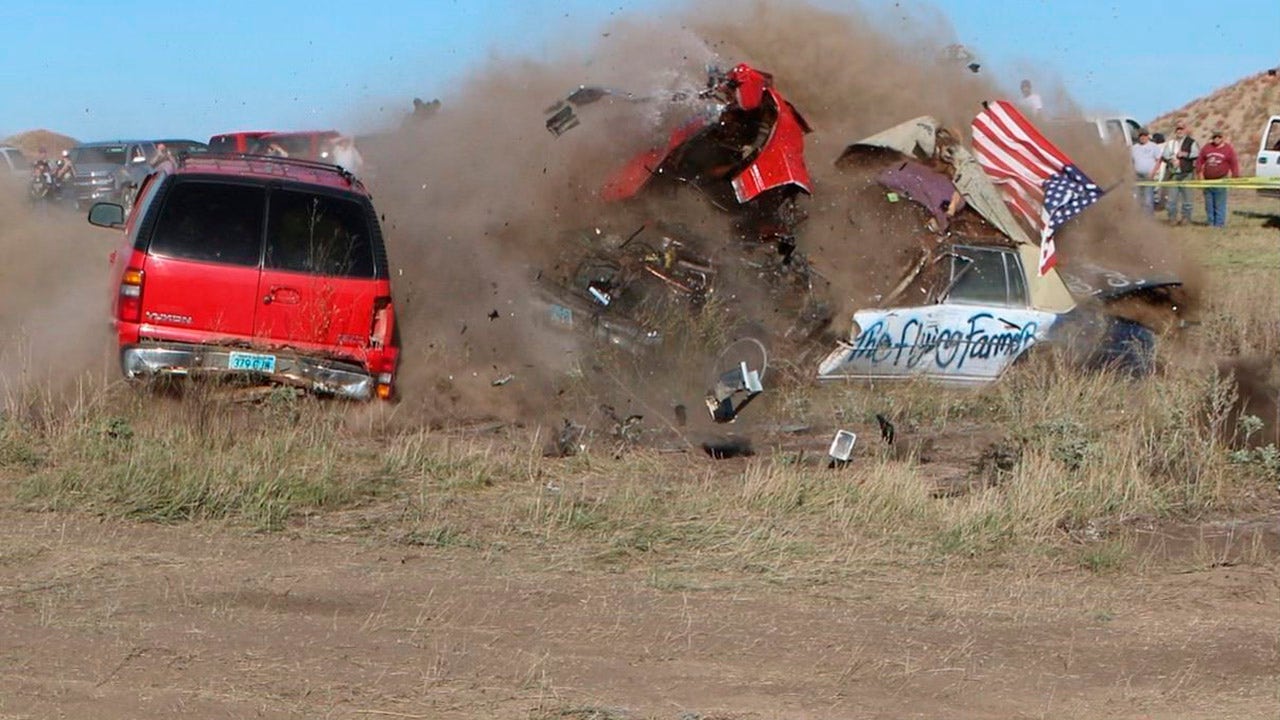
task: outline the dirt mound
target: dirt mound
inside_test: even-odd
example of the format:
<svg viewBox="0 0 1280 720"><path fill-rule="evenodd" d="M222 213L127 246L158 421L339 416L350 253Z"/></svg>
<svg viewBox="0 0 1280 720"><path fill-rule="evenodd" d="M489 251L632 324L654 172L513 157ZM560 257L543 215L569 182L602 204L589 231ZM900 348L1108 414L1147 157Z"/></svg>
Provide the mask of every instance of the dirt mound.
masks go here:
<svg viewBox="0 0 1280 720"><path fill-rule="evenodd" d="M25 154L32 156L36 155L41 147L45 148L52 156L79 143L76 139L45 129L35 129L16 134L3 140L0 144L10 145L21 149Z"/></svg>
<svg viewBox="0 0 1280 720"><path fill-rule="evenodd" d="M1170 134L1178 121L1186 121L1194 136L1203 142L1214 129L1222 129L1228 142L1232 143L1238 153L1247 155L1259 146L1263 120L1273 114L1280 114L1280 73L1272 69L1254 74L1188 103L1182 107L1159 116L1148 124L1154 131ZM1242 163L1242 171L1251 172L1251 163Z"/></svg>

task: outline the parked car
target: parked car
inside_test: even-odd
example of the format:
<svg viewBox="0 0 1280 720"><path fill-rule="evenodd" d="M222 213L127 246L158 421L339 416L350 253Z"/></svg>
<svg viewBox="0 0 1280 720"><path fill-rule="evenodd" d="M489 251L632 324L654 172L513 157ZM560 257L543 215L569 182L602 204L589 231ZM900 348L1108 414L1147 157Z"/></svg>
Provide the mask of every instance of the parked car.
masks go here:
<svg viewBox="0 0 1280 720"><path fill-rule="evenodd" d="M131 206L138 189L152 169L150 162L156 155L155 143L148 141L106 141L79 144L72 148L69 155L74 171L71 196L79 207L99 201L107 201L117 203L127 208Z"/></svg>
<svg viewBox="0 0 1280 720"><path fill-rule="evenodd" d="M327 150L332 141L341 135L337 131L330 130L326 131L308 131L273 133L265 134L254 139L249 152L257 154L270 155L278 153L273 147L284 152L287 157L318 161L328 160Z"/></svg>
<svg viewBox="0 0 1280 720"><path fill-rule="evenodd" d="M220 153L249 153L255 140L265 135L271 134L271 131L240 131L215 135L211 137L208 143L209 152Z"/></svg>
<svg viewBox="0 0 1280 720"><path fill-rule="evenodd" d="M1134 118L1127 116L1107 116L1090 118L1090 120L1095 126L1100 138L1105 142L1123 145L1127 147L1138 143L1138 135L1143 126Z"/></svg>
<svg viewBox="0 0 1280 720"><path fill-rule="evenodd" d="M125 247L113 256L114 281L118 289L113 311L123 373L129 378L181 375L233 375L257 381L303 387L317 393L359 399L392 397L399 351L387 258L376 213L364 186L350 174L330 165L284 158L253 158L211 154L186 156L164 164L148 178L132 214L116 203L97 203L88 213L91 225L124 229Z"/></svg>
<svg viewBox="0 0 1280 720"><path fill-rule="evenodd" d="M0 146L0 175L8 175L18 179L25 180L30 177L32 170L32 163L19 148L8 146Z"/></svg>
<svg viewBox="0 0 1280 720"><path fill-rule="evenodd" d="M1260 143L1255 163L1255 176L1262 178L1269 178L1280 183L1280 115L1271 115L1262 130ZM1259 194L1275 197L1280 197L1280 189L1265 188L1258 190Z"/></svg>

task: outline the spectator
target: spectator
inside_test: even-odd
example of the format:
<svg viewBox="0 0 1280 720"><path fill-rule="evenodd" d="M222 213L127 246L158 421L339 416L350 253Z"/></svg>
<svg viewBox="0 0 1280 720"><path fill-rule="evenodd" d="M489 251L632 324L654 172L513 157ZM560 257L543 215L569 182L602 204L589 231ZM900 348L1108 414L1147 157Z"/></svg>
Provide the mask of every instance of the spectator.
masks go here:
<svg viewBox="0 0 1280 720"><path fill-rule="evenodd" d="M413 111L406 117L402 123L402 127L409 127L419 125L432 116L439 110L441 103L439 99L434 99L429 102L425 102L420 98L415 97L413 100Z"/></svg>
<svg viewBox="0 0 1280 720"><path fill-rule="evenodd" d="M1043 109L1043 101L1039 94L1033 92L1032 85L1029 79L1024 79L1021 83L1021 92L1022 96L1020 103L1025 110L1027 110L1030 115L1035 116L1039 115Z"/></svg>
<svg viewBox="0 0 1280 720"><path fill-rule="evenodd" d="M334 139L330 154L330 158L334 164L348 171L354 175L359 176L363 173L363 159L350 136L341 135Z"/></svg>
<svg viewBox="0 0 1280 720"><path fill-rule="evenodd" d="M1223 133L1219 130L1214 130L1209 143L1202 148L1195 162L1196 178L1204 180L1217 180L1228 177L1239 177L1239 164L1234 148L1224 140ZM1205 203L1209 224L1214 227L1225 227L1227 211L1227 187L1211 187L1204 190Z"/></svg>
<svg viewBox="0 0 1280 720"><path fill-rule="evenodd" d="M1166 206L1167 198L1167 188L1161 186L1156 188L1155 195L1154 206L1157 212ZM1151 142L1162 149L1162 160L1163 158L1163 149L1166 142L1166 138L1164 134L1159 132L1151 133ZM1153 177L1154 181L1162 182L1167 179L1164 167L1162 162L1158 162Z"/></svg>
<svg viewBox="0 0 1280 720"><path fill-rule="evenodd" d="M1174 134L1164 145L1161 158L1161 166L1156 173L1166 180L1177 182L1187 181L1194 177L1196 163L1200 150L1198 143L1187 132L1186 123L1179 121L1176 126ZM1171 190L1167 206L1167 214L1169 222L1181 225L1191 222L1192 208L1190 190L1184 186L1176 186ZM1181 217L1177 214L1181 207Z"/></svg>
<svg viewBox="0 0 1280 720"><path fill-rule="evenodd" d="M61 153L61 158L57 161L55 170L52 177L57 184L71 179L74 175L74 167L70 157L70 152L64 149Z"/></svg>
<svg viewBox="0 0 1280 720"><path fill-rule="evenodd" d="M1161 159L1162 147L1150 141L1150 132L1145 128L1141 128L1138 134L1138 143L1130 148L1134 170L1139 181L1149 181L1154 179L1156 171ZM1154 211L1155 188L1151 185L1141 186L1139 194L1144 211L1151 215Z"/></svg>
<svg viewBox="0 0 1280 720"><path fill-rule="evenodd" d="M158 167L162 163L168 161L172 161L176 162L175 158L164 142L156 144L156 153L151 163L154 167Z"/></svg>

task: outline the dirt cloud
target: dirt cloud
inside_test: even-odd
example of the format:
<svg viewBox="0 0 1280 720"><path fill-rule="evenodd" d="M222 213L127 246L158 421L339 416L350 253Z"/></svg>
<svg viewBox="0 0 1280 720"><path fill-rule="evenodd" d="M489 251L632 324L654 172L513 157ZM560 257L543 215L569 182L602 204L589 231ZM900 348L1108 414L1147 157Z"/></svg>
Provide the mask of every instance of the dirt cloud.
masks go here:
<svg viewBox="0 0 1280 720"><path fill-rule="evenodd" d="M722 234L728 218L693 197L637 209L603 204L598 190L604 177L636 152L663 142L672 125L694 110L684 99L704 83L706 66L747 62L773 73L778 86L814 126L805 149L816 192L804 202L809 218L800 228L800 245L827 279L841 328L849 311L898 270L895 246L907 242L910 229L888 227L867 216L868 179L842 174L832 163L848 143L925 113L967 136L969 122L983 100L1004 94L989 76L939 58L941 49L955 40L946 24L929 15L887 30L855 12L835 12L801 2L710 3L660 16L622 17L590 46L576 45L548 63L493 61L470 76L430 119L400 127L365 149L376 172L371 184L384 214L398 286L405 352L402 381L406 397L434 413L520 417L538 412L562 390L565 371L592 356L579 337L551 332L537 322L537 277L563 270L566 232L597 227L624 229L654 217L698 226L703 232ZM1158 227L1144 219L1128 197L1114 197L1103 212L1062 234L1062 253L1105 262L1104 251L1132 266L1172 265ZM646 102L614 96L581 111L582 124L558 139L544 128L545 109L581 83L619 88ZM1123 176L1124 162L1085 142L1078 128L1049 130L1101 184ZM520 382L494 389L490 382L512 373Z"/></svg>
<svg viewBox="0 0 1280 720"><path fill-rule="evenodd" d="M95 384L117 377L109 341L107 261L119 234L90 227L82 214L51 206L29 204L22 184L10 182L0 186L0 251L7 260L0 271L0 391L6 404L63 392L86 380Z"/></svg>

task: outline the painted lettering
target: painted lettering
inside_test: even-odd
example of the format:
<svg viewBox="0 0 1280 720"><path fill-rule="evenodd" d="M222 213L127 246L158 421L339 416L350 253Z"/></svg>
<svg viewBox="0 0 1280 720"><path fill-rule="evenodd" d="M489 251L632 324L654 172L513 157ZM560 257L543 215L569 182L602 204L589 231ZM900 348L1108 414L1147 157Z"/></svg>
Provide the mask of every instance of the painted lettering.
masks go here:
<svg viewBox="0 0 1280 720"><path fill-rule="evenodd" d="M974 361L983 361L1005 357L1011 359L1035 343L1039 324L1030 320L1020 326L999 318L988 312L972 314L962 325L941 328L918 317L907 318L896 333L882 319L862 330L854 341L846 362L862 360L874 366L885 365L914 369L919 367L958 371Z"/></svg>

